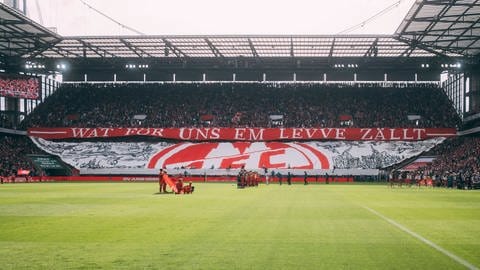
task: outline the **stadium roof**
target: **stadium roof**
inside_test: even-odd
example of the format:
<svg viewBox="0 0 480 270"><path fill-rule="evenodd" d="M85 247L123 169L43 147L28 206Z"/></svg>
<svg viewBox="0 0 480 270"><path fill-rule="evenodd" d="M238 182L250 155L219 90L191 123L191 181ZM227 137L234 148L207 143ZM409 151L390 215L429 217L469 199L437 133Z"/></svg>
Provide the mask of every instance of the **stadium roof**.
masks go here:
<svg viewBox="0 0 480 270"><path fill-rule="evenodd" d="M39 57L54 58L121 58L166 57L195 58L221 58L258 57L262 58L277 57L398 57L406 56L413 57L429 57L440 55L459 56L454 53L445 53L439 50L418 47L396 39L392 36L384 35L369 36L365 35L323 35L317 36L309 35L303 36L299 35L293 36L282 35L266 36L253 35L255 36L123 36L81 37L65 37L53 47L35 54Z"/></svg>
<svg viewBox="0 0 480 270"><path fill-rule="evenodd" d="M0 4L0 57L7 57L29 55L36 51L52 47L55 44L61 40L61 37L42 26L27 18L19 12L1 3Z"/></svg>
<svg viewBox="0 0 480 270"><path fill-rule="evenodd" d="M422 1L416 1L397 30L396 35L399 39L422 48L430 48L438 51L456 53L467 56L478 56L480 52L480 0L424 0Z"/></svg>
<svg viewBox="0 0 480 270"><path fill-rule="evenodd" d="M368 58L376 57L393 59L402 58L417 58L441 56L459 57L464 56L478 56L480 51L480 25L480 0L422 0L415 3L398 29L395 35L253 35L169 36L138 35L126 36L88 36L62 37L29 19L20 13L0 3L0 58L15 56L30 59L109 59L146 58L185 59L196 58L200 59L249 58Z"/></svg>

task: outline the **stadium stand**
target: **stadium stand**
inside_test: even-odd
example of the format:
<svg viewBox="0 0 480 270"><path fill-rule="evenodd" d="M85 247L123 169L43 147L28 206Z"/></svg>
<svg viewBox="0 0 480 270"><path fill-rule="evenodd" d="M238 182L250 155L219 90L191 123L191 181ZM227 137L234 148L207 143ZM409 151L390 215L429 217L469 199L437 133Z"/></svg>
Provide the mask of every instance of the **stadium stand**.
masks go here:
<svg viewBox="0 0 480 270"><path fill-rule="evenodd" d="M455 128L459 135L479 134L479 105L478 40L468 34L478 28L478 20L464 20L477 14L473 10L479 3L417 1L393 35L245 36L148 36L63 37L30 20L7 6L0 4L0 22L8 36L1 42L0 67L7 77L20 74L41 80L36 96L13 96L9 94L1 97L0 128L25 130L38 127L65 128L105 127L200 128L206 127L363 128ZM329 165L322 164L333 170L356 168L376 170L419 155L433 147L437 160L424 170L443 178L447 174L478 175L478 139L448 139L443 144L443 138L408 141L391 142L382 138L372 137L371 141L330 141L324 138L301 145L293 141L257 141L242 143L231 141L212 142L202 145L204 152L191 161L183 147L199 150L195 141L186 141L185 146L156 138L118 138L59 141L34 138L35 144L51 148L49 154L65 157L68 151L75 154L72 163L90 168L104 168L107 175L122 159L133 165L141 155L144 163L134 165L144 170L155 155L160 165L180 166L204 162L198 168L210 167L208 155L221 148L227 152L260 147L268 162L270 151L284 154L288 162L275 164L283 169L290 169L291 160L297 161L312 147L328 153ZM41 152L27 137L2 135L2 173L12 173L15 169L28 166L27 154ZM61 74L65 83L57 90L58 82L48 82ZM107 148L110 154L121 153L116 160L104 153ZM157 157L161 153L174 155L173 159ZM87 155L77 157L78 149L86 150ZM451 31L452 27L460 23L463 30ZM455 135L440 132L438 137ZM445 18L452 19L451 24L445 23ZM125 170L133 171L129 164Z"/></svg>
<svg viewBox="0 0 480 270"><path fill-rule="evenodd" d="M444 181L449 179L453 182L449 184L452 187L457 187L461 188L466 187L480 187L480 137L459 137L446 140L445 142L432 149L429 153L437 156L433 163L425 167L418 169L427 175L434 176L439 181L439 185L448 186L448 181Z"/></svg>
<svg viewBox="0 0 480 270"><path fill-rule="evenodd" d="M42 154L43 152L36 147L28 137L19 135L11 135L0 133L0 176L10 176L15 175L19 169L22 169L31 171L31 175L38 175L33 165L27 157L28 154Z"/></svg>
<svg viewBox="0 0 480 270"><path fill-rule="evenodd" d="M90 84L64 85L24 121L24 127L128 127L132 126L151 127L200 127L204 126L225 127L241 126L254 127L270 127L274 126L293 127L339 127L343 126L360 127L457 127L460 122L448 99L439 88L429 84L403 88L369 86L357 87L341 85L297 84L267 84L263 83L241 84L211 84L193 83L191 84ZM279 116L281 121L273 122L271 116ZM413 120L409 119L409 115L419 116Z"/></svg>

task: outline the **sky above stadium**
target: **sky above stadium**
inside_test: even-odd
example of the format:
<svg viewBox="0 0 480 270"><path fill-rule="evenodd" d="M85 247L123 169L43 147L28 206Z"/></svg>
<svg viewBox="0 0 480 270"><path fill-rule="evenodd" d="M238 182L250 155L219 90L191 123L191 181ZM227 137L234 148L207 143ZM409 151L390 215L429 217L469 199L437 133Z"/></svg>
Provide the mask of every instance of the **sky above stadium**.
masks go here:
<svg viewBox="0 0 480 270"><path fill-rule="evenodd" d="M28 16L47 27L56 28L58 33L65 36L78 35L133 35L137 34L128 27L144 34L155 35L236 35L245 34L249 35L260 34L310 34L393 34L415 0L297 0L293 1L279 0L245 0L239 1L217 0L178 0L172 1L150 0L28 0ZM101 15L95 9L121 23L119 24Z"/></svg>

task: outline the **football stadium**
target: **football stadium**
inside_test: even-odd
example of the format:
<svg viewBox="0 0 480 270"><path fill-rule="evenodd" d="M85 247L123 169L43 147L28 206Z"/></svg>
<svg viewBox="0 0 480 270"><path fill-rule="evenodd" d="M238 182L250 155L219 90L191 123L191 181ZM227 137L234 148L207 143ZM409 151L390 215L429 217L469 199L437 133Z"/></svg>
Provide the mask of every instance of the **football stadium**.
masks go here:
<svg viewBox="0 0 480 270"><path fill-rule="evenodd" d="M480 0L334 1L245 1L244 5L212 0L196 2L65 0L2 0L0 10L0 269L480 269Z"/></svg>

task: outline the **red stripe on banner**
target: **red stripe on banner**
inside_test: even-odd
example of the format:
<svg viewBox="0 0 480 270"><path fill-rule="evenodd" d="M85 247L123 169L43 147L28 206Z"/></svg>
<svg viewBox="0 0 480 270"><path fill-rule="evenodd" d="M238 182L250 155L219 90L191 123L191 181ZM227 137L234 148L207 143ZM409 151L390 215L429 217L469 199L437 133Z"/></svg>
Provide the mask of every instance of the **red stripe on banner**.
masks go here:
<svg viewBox="0 0 480 270"><path fill-rule="evenodd" d="M309 150L314 153L317 157L321 164L321 169L329 169L330 167L329 161L327 157L322 153L316 149L306 144L298 144L305 148Z"/></svg>
<svg viewBox="0 0 480 270"><path fill-rule="evenodd" d="M147 168L151 169L155 168L156 165L159 159L169 152L173 149L177 148L177 147L182 144L175 144L171 146L164 149L158 153L153 156L150 160L147 166Z"/></svg>

